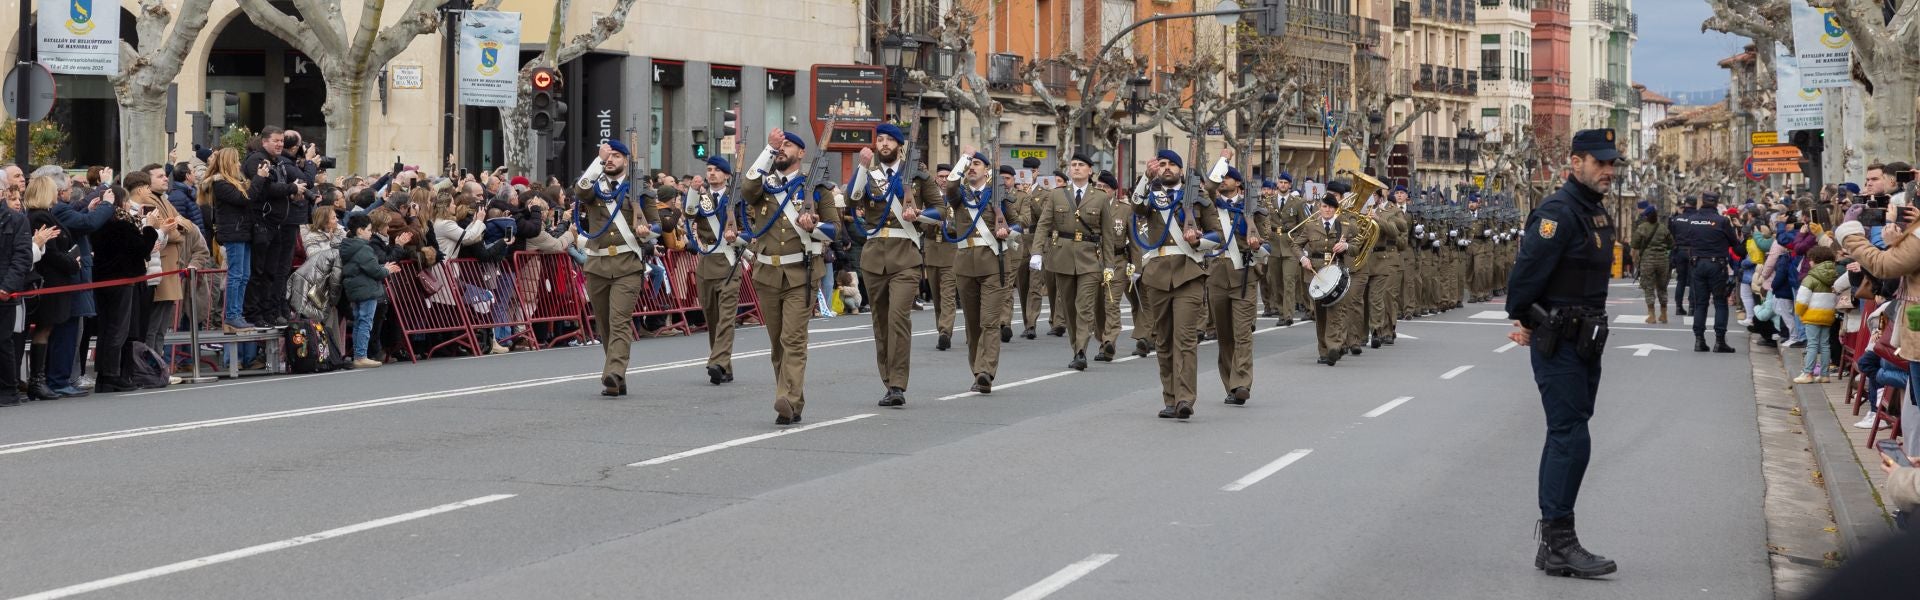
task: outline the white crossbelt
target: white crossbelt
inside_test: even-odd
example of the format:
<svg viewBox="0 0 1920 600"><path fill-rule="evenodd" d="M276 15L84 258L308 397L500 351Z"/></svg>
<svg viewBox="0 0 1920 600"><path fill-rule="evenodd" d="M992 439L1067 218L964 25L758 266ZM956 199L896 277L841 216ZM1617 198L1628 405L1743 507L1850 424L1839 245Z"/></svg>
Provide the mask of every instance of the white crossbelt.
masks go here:
<svg viewBox="0 0 1920 600"><path fill-rule="evenodd" d="M922 246L922 237L919 232L911 228L902 227L898 228L888 227L881 231L881 238L896 236L910 240L917 247ZM908 222L903 215L904 198L889 202L890 214L895 221L904 225ZM889 184L886 193L890 193L891 188Z"/></svg>
<svg viewBox="0 0 1920 600"><path fill-rule="evenodd" d="M708 227L714 234L715 244L719 246L718 250L726 259L730 266L736 264L738 260L737 249L724 239L724 232L718 219L718 215L721 208L721 202L716 202L714 214L707 215L704 219ZM697 204L690 199L689 204ZM699 235L696 230L693 235Z"/></svg>
<svg viewBox="0 0 1920 600"><path fill-rule="evenodd" d="M1238 241L1231 239L1231 235L1229 235L1227 250L1223 253L1231 262L1235 270L1243 269L1245 265L1245 258L1240 250ZM1222 224L1231 231L1231 212L1224 208L1216 207Z"/></svg>
<svg viewBox="0 0 1920 600"><path fill-rule="evenodd" d="M784 203L783 215L786 221L793 229L805 249L805 253L811 255L817 255L821 253L821 243L812 239L811 235L800 227L797 223L798 213L797 208L798 200ZM776 195L777 199L785 200L788 193L783 191Z"/></svg>
<svg viewBox="0 0 1920 600"><path fill-rule="evenodd" d="M976 226L974 230L974 235L969 239L964 241L957 246L962 249L982 247L986 247L997 257L1001 252L1001 248L987 228ZM967 213L967 218L971 221L976 218L976 211L972 208L963 206Z"/></svg>

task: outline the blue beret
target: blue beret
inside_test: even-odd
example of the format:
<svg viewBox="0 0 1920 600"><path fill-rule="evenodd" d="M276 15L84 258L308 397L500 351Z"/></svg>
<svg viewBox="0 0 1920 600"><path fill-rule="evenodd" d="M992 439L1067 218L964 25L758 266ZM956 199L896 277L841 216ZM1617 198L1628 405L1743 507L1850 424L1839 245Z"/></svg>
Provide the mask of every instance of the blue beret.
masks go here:
<svg viewBox="0 0 1920 600"><path fill-rule="evenodd" d="M1841 183L1839 187L1851 194L1858 194L1860 191L1860 187L1856 184L1851 182ZM1750 200L1748 204L1752 204Z"/></svg>
<svg viewBox="0 0 1920 600"><path fill-rule="evenodd" d="M1224 177L1226 179L1231 179L1244 184L1244 179L1241 173L1235 167L1229 167Z"/></svg>
<svg viewBox="0 0 1920 600"><path fill-rule="evenodd" d="M1644 207L1641 213L1644 216L1652 216L1656 214L1656 208L1650 205Z"/></svg>
<svg viewBox="0 0 1920 600"><path fill-rule="evenodd" d="M1405 185L1396 185L1393 190L1395 192L1406 192L1408 191Z"/></svg>
<svg viewBox="0 0 1920 600"><path fill-rule="evenodd" d="M805 150L807 146L804 140L797 134L791 131L786 131L784 134L785 139L799 148Z"/></svg>
<svg viewBox="0 0 1920 600"><path fill-rule="evenodd" d="M898 143L904 143L907 137L903 131L896 125L891 123L882 123L876 127L875 132L877 142L877 136L884 135L892 138Z"/></svg>
<svg viewBox="0 0 1920 600"><path fill-rule="evenodd" d="M1273 180L1269 179L1267 180L1263 180L1262 185L1261 183L1263 189L1277 189L1277 183Z"/></svg>
<svg viewBox="0 0 1920 600"><path fill-rule="evenodd" d="M981 164L990 168L992 166L986 155L982 152L977 151L971 155L971 158Z"/></svg>
<svg viewBox="0 0 1920 600"><path fill-rule="evenodd" d="M1172 163L1177 167L1184 168L1183 160L1179 154L1171 150L1163 149L1156 152L1156 158L1168 161Z"/></svg>
<svg viewBox="0 0 1920 600"><path fill-rule="evenodd" d="M708 158L706 164L710 165L730 176L734 174L731 164L724 156L715 155Z"/></svg>
<svg viewBox="0 0 1920 600"><path fill-rule="evenodd" d="M631 153L627 146L621 141L617 139L609 138L603 141L603 143L613 150L623 155L631 155Z"/></svg>
<svg viewBox="0 0 1920 600"><path fill-rule="evenodd" d="M1279 181L1285 181L1291 184L1293 181L1293 179L1289 173L1283 171L1279 176Z"/></svg>

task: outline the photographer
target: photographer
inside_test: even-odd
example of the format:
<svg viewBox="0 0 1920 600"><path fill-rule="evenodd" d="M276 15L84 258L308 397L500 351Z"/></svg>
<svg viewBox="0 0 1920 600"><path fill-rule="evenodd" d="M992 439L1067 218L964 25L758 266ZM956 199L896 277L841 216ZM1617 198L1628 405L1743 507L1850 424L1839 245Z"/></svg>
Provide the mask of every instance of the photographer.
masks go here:
<svg viewBox="0 0 1920 600"><path fill-rule="evenodd" d="M279 127L267 126L255 141L240 170L245 173L259 173L265 164L265 185L260 187L260 195L252 200L262 207L252 233L252 278L246 290L245 320L256 325L275 326L285 325L289 310L285 298L286 281L291 272L294 245L299 243L299 224L290 224L290 214L297 204L310 210L310 203L306 199L310 174L296 167L284 153L285 141L284 133ZM301 221L306 221L309 215L301 215Z"/></svg>
<svg viewBox="0 0 1920 600"><path fill-rule="evenodd" d="M1920 243L1909 239L1908 233L1914 230L1915 218L1920 212L1905 204L1906 193L1889 196L1883 236L1887 246L1884 250L1876 246L1867 238L1864 220L1851 220L1839 226L1834 233L1849 255L1853 256L1874 279L1888 281L1899 278L1898 298L1920 297L1920 262ZM1908 311L1915 306L1907 305L1896 309L1893 317L1897 335L1897 356L1910 362L1920 357L1920 310ZM1899 187L1911 186L1915 174L1904 162L1869 167L1868 186L1882 195ZM1904 419L1903 426L1910 441L1913 435L1920 434L1920 419ZM1920 363L1910 363L1908 369L1909 381L1920 371ZM1908 386L1908 406L1914 406L1916 388Z"/></svg>

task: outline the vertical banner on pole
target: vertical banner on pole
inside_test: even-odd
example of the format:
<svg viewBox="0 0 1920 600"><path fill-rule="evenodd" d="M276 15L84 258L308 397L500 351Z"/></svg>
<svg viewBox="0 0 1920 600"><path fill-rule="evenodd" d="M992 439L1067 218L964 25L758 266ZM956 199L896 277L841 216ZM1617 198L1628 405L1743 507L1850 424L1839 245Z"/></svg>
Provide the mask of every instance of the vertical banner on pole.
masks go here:
<svg viewBox="0 0 1920 600"><path fill-rule="evenodd" d="M1853 43L1847 31L1835 20L1832 9L1815 8L1803 0L1794 0L1788 3L1792 6L1792 27L1795 45L1794 57L1800 66L1801 87L1812 89L1850 87L1854 85L1850 75L1852 63L1851 54Z"/></svg>
<svg viewBox="0 0 1920 600"><path fill-rule="evenodd" d="M1796 58L1788 52L1784 45L1775 43L1775 67L1777 83L1776 96L1776 115L1775 132L1785 133L1797 130L1825 129L1825 112L1822 98L1823 90L1811 87L1802 87L1806 72L1798 66Z"/></svg>
<svg viewBox="0 0 1920 600"><path fill-rule="evenodd" d="M95 75L110 75L119 73L120 2L106 0L39 0L36 20L38 61L56 74Z"/></svg>
<svg viewBox="0 0 1920 600"><path fill-rule="evenodd" d="M517 102L521 16L518 12L467 11L462 15L457 67L458 94L462 105L510 108Z"/></svg>

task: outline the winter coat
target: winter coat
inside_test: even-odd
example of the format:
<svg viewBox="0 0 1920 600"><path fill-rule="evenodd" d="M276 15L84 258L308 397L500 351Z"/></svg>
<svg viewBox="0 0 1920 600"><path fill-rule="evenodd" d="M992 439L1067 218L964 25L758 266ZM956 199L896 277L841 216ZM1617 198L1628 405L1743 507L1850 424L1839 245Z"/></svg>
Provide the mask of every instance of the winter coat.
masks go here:
<svg viewBox="0 0 1920 600"><path fill-rule="evenodd" d="M220 244L252 242L253 227L258 221L259 205L251 190L244 192L236 183L222 178L210 180L202 185L212 185L215 240ZM263 187L258 179L248 185L255 191Z"/></svg>
<svg viewBox="0 0 1920 600"><path fill-rule="evenodd" d="M17 292L29 289L33 268L32 247L33 229L27 214L0 207L0 291ZM14 306L21 302L16 298L0 299L0 306ZM0 323L0 326L12 327L13 323Z"/></svg>
<svg viewBox="0 0 1920 600"><path fill-rule="evenodd" d="M147 274L146 264L154 252L154 248L158 240L158 232L123 219L114 219L92 235L96 261L94 271L95 281L140 277Z"/></svg>
<svg viewBox="0 0 1920 600"><path fill-rule="evenodd" d="M201 209L197 203L197 191L195 187L180 183L175 183L169 190L167 199L179 214L191 221L201 231L206 231L206 226Z"/></svg>
<svg viewBox="0 0 1920 600"><path fill-rule="evenodd" d="M1920 239L1906 239L1897 245L1889 244L1889 248L1883 250L1874 246L1865 234L1845 235L1842 242L1848 254L1860 262L1866 270L1877 277L1886 279L1901 278L1897 298L1903 302L1920 302L1920 275L1920 249ZM1915 331L1905 323L1906 310L1893 310L1897 334L1898 357L1908 360L1920 360L1920 331Z"/></svg>
<svg viewBox="0 0 1920 600"><path fill-rule="evenodd" d="M1839 269L1834 261L1826 261L1813 266L1801 281L1801 285L1795 296L1795 313L1804 324L1814 326L1832 326L1836 320L1837 294L1849 286L1849 280L1841 278Z"/></svg>
<svg viewBox="0 0 1920 600"><path fill-rule="evenodd" d="M340 260L340 277L347 301L355 303L378 299L385 294L384 280L389 274L384 265L379 259L378 252L368 241L357 237L349 237L341 243L339 252Z"/></svg>
<svg viewBox="0 0 1920 600"><path fill-rule="evenodd" d="M39 261L34 264L34 274L39 280L32 288L58 287L76 283L81 273L81 266L75 252L75 242L72 236L63 231L60 235L49 240ZM35 296L28 300L29 321L38 326L52 326L67 321L72 313L72 302L60 295ZM59 222L49 210L29 210L30 228L36 230L45 227L59 227Z"/></svg>

